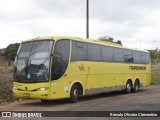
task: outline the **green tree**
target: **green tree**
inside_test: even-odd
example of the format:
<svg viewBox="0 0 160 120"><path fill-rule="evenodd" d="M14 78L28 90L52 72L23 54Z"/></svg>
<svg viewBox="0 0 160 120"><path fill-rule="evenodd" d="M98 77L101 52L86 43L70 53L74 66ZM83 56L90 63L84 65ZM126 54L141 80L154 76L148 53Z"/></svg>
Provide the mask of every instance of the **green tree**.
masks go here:
<svg viewBox="0 0 160 120"><path fill-rule="evenodd" d="M5 50L5 55L8 59L10 56L12 59L13 55L14 57L18 49L19 45L19 43L15 43L13 44L9 44Z"/></svg>
<svg viewBox="0 0 160 120"><path fill-rule="evenodd" d="M118 44L122 45L122 44L121 40L119 40L115 43L119 43Z"/></svg>
<svg viewBox="0 0 160 120"><path fill-rule="evenodd" d="M109 42L113 42L114 39L112 37L106 36L102 36L104 37L99 37L98 40Z"/></svg>
<svg viewBox="0 0 160 120"><path fill-rule="evenodd" d="M148 50L150 53L150 57L153 63L159 63L160 61L160 51L157 47L155 50Z"/></svg>
<svg viewBox="0 0 160 120"><path fill-rule="evenodd" d="M114 42L114 38L107 36L102 36L104 37L99 37L98 40L109 42L117 43L118 44L122 45L122 44L121 40L115 41Z"/></svg>

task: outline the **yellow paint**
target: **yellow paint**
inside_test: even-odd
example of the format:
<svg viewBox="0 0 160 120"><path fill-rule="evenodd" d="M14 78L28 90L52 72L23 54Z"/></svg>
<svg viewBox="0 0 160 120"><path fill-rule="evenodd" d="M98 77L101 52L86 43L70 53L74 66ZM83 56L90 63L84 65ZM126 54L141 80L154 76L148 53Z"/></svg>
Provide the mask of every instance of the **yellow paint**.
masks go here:
<svg viewBox="0 0 160 120"><path fill-rule="evenodd" d="M151 73L150 64L135 64L121 63L103 62L99 62L79 61L77 62L69 62L68 67L65 73L65 75L60 78L60 79L43 83L20 83L14 82L13 85L14 86L20 89L21 90L17 90L13 89L13 93L15 97L23 98L25 93L26 94L30 94L30 98L46 99L47 100L55 99L68 98L70 97L70 92L71 88L74 83L79 83L82 85L83 89L83 95L85 95L85 89L100 88L116 86L125 85L128 79L131 79L133 84L137 77L140 81L140 83L143 83L143 86L148 86L150 83L151 77ZM51 40L51 39L55 40L55 42L61 39L67 39L80 41L84 41L89 43L93 43L103 45L114 46L119 48L123 48L125 47L115 45L115 44L100 42L96 42L93 40L76 38L68 37L57 37L59 36L54 37L50 36L52 37L41 37L27 40L27 41L42 40ZM145 66L147 70L129 70L129 66ZM44 91L36 91L37 88L41 88L42 87L48 87L48 90ZM26 87L29 89L25 90L25 88ZM52 59L51 62L52 64ZM67 90L68 87L68 92Z"/></svg>

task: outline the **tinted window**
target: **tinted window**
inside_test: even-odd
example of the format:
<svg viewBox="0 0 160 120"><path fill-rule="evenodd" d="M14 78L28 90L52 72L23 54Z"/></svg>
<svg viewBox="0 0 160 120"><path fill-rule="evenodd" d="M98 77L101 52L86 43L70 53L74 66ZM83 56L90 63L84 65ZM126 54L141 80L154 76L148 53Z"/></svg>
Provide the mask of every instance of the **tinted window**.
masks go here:
<svg viewBox="0 0 160 120"><path fill-rule="evenodd" d="M146 62L146 57L144 52L141 52L141 60L142 64L145 64Z"/></svg>
<svg viewBox="0 0 160 120"><path fill-rule="evenodd" d="M146 64L150 62L150 57L149 53L142 52L141 55L141 60L143 64Z"/></svg>
<svg viewBox="0 0 160 120"><path fill-rule="evenodd" d="M133 51L129 50L124 50L124 58L125 62L133 62Z"/></svg>
<svg viewBox="0 0 160 120"><path fill-rule="evenodd" d="M71 59L72 61L81 60L87 60L87 43L80 42L72 41L72 55Z"/></svg>
<svg viewBox="0 0 160 120"><path fill-rule="evenodd" d="M145 53L146 59L145 63L148 64L150 61L150 54L149 53Z"/></svg>
<svg viewBox="0 0 160 120"><path fill-rule="evenodd" d="M102 46L102 60L105 61L113 61L113 48L111 47Z"/></svg>
<svg viewBox="0 0 160 120"><path fill-rule="evenodd" d="M52 80L58 79L59 78L63 75L67 68L69 59L70 43L70 41L68 40L60 40L62 41L58 41L56 44L53 55L52 64Z"/></svg>
<svg viewBox="0 0 160 120"><path fill-rule="evenodd" d="M133 51L134 64L135 63L136 63L140 64L141 62L141 52L137 51Z"/></svg>
<svg viewBox="0 0 160 120"><path fill-rule="evenodd" d="M20 47L20 50L18 54L18 57L29 57L29 55L31 51L33 44L33 42L29 42L27 43L22 43Z"/></svg>
<svg viewBox="0 0 160 120"><path fill-rule="evenodd" d="M88 43L82 42L72 41L72 52L71 61L90 61L97 61L120 62L129 62L134 63L132 62L139 64L144 63L146 64L150 62L150 58L149 53L142 52L138 51L129 50L120 48L116 48L108 46L99 45Z"/></svg>
<svg viewBox="0 0 160 120"><path fill-rule="evenodd" d="M92 44L88 44L88 60L95 61L101 61L102 60L101 56L102 56L101 50L101 46L99 45Z"/></svg>
<svg viewBox="0 0 160 120"><path fill-rule="evenodd" d="M124 62L124 53L123 49L118 48L114 48L114 61L117 62Z"/></svg>

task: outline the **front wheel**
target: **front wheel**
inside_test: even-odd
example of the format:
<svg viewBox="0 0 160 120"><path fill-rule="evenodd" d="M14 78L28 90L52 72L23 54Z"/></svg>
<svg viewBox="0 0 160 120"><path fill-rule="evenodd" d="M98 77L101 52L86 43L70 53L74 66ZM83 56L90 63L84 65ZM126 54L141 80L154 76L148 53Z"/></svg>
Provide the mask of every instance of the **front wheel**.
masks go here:
<svg viewBox="0 0 160 120"><path fill-rule="evenodd" d="M78 101L79 95L79 89L77 85L76 84L72 86L70 93L70 97L69 101L72 103L74 103Z"/></svg>

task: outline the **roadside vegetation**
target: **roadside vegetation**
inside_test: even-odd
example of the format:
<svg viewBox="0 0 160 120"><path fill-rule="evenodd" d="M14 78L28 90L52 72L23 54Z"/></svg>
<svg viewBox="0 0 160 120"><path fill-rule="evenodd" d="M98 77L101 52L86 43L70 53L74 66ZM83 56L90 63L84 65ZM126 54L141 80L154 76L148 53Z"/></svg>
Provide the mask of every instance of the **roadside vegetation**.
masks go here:
<svg viewBox="0 0 160 120"><path fill-rule="evenodd" d="M151 77L152 77L151 82L152 85L160 85L160 64L156 64L152 65L152 66L151 70L152 68Z"/></svg>
<svg viewBox="0 0 160 120"><path fill-rule="evenodd" d="M0 67L0 105L5 104L9 102L11 102L15 100L19 100L18 99L14 97L12 93L13 81L13 73L12 75L13 71L13 68L11 67Z"/></svg>

